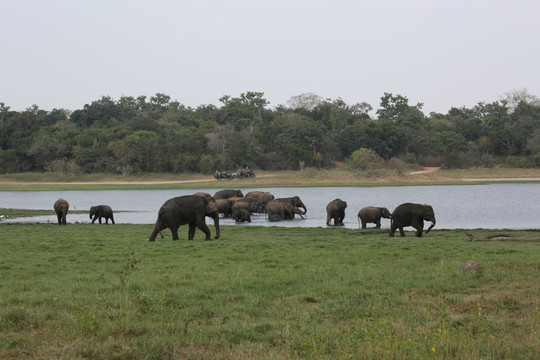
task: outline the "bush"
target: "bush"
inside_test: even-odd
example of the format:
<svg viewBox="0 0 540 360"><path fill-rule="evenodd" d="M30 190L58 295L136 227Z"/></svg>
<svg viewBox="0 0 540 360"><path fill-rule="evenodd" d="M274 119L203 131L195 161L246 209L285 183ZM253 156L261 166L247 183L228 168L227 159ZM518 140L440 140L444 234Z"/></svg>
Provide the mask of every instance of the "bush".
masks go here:
<svg viewBox="0 0 540 360"><path fill-rule="evenodd" d="M346 163L354 170L373 170L382 168L384 165L384 160L374 151L370 149L364 148L360 148L352 153L350 157L346 159Z"/></svg>

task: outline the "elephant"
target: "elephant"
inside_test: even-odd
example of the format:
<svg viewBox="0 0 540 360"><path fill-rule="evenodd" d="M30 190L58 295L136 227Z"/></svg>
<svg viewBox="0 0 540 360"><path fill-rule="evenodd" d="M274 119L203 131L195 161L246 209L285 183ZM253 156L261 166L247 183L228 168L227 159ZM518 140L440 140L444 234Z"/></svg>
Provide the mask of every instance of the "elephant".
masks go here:
<svg viewBox="0 0 540 360"><path fill-rule="evenodd" d="M214 195L214 199L227 199L231 197L244 197L244 196L241 190L225 189L223 190L217 191Z"/></svg>
<svg viewBox="0 0 540 360"><path fill-rule="evenodd" d="M278 214L274 214L268 218L270 222L278 222L282 220L281 216Z"/></svg>
<svg viewBox="0 0 540 360"><path fill-rule="evenodd" d="M359 223L361 222L362 229L366 229L366 223L372 223L376 224L376 228L381 228L381 221L380 223L381 218L385 218L390 219L391 215L389 211L386 207L381 207L369 206L361 209L358 213L358 217Z"/></svg>
<svg viewBox="0 0 540 360"><path fill-rule="evenodd" d="M254 198L258 200L262 205L266 206L267 203L276 198L269 192L257 191L253 191L248 193L244 196L247 198Z"/></svg>
<svg viewBox="0 0 540 360"><path fill-rule="evenodd" d="M215 239L220 238L219 217L219 213L217 205L213 197L203 197L195 195L184 195L167 200L162 206L158 213L158 217L153 231L148 241L154 242L157 234L168 227L172 232L173 240L178 240L178 229L180 225L189 224L188 239L193 240L196 227L203 231L206 236L205 240L210 240L211 234L205 222L205 216L213 218L216 231Z"/></svg>
<svg viewBox="0 0 540 360"><path fill-rule="evenodd" d="M307 208L298 196L293 196L295 197L284 198L280 198L272 200L272 201L285 202L291 204L295 209L295 213L296 213L300 215L305 215L307 212ZM303 207L304 211L302 212L297 212L297 208L298 209Z"/></svg>
<svg viewBox="0 0 540 360"><path fill-rule="evenodd" d="M232 214L232 206L234 202L228 199L215 199L218 208L218 212L223 214L224 217L230 217Z"/></svg>
<svg viewBox="0 0 540 360"><path fill-rule="evenodd" d="M61 198L59 198L54 204L54 210L56 213L59 225L66 225L66 216L69 209L69 203L65 200Z"/></svg>
<svg viewBox="0 0 540 360"><path fill-rule="evenodd" d="M91 220L92 218L92 225L97 220L95 219L99 219L99 223L102 224L102 218L105 218L105 224L108 224L108 220L111 219L113 225L115 223L113 215L113 211L110 206L106 205L99 205L97 206L92 206L90 209L89 216Z"/></svg>
<svg viewBox="0 0 540 360"><path fill-rule="evenodd" d="M267 211L267 214L269 218L276 214L280 216L282 220L289 220L294 219L295 214L299 214L302 218L303 213L300 209L287 202L283 201L278 201L277 199L269 202L266 207Z"/></svg>
<svg viewBox="0 0 540 360"><path fill-rule="evenodd" d="M252 213L260 213L264 211L266 207L262 205L257 199L253 198L241 198L239 199L234 201L234 202L232 206L233 213L235 208L241 207L246 209Z"/></svg>
<svg viewBox="0 0 540 360"><path fill-rule="evenodd" d="M416 233L416 237L422 237L422 235L424 220L432 222L431 226L427 229L426 234L435 226L436 222L433 208L429 205L416 204L412 203L404 203L395 208L391 216L391 228L389 236L393 238L395 230L399 228L401 237L406 237L402 227L411 226L417 230Z"/></svg>
<svg viewBox="0 0 540 360"><path fill-rule="evenodd" d="M334 226L343 225L343 220L345 216L345 209L347 206L347 202L340 199L335 199L328 204L326 208L327 214L327 218L326 225L329 226L332 218L334 221Z"/></svg>
<svg viewBox="0 0 540 360"><path fill-rule="evenodd" d="M250 211L246 209L241 207L238 207L233 210L232 218L235 220L236 223L243 222L251 222L251 213Z"/></svg>
<svg viewBox="0 0 540 360"><path fill-rule="evenodd" d="M208 193L202 192L197 192L192 195L195 195L203 197L210 197L212 196Z"/></svg>

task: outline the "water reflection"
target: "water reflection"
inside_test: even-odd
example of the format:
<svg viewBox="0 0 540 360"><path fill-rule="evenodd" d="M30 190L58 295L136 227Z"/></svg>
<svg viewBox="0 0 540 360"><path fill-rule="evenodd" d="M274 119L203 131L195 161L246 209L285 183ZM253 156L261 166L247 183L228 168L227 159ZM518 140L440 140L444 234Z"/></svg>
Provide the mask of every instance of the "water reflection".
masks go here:
<svg viewBox="0 0 540 360"><path fill-rule="evenodd" d="M264 214L253 214L251 223L238 224L238 226L255 226L326 227L326 204L336 198L340 198L348 202L344 224L346 228L358 228L357 212L364 206L385 206L391 211L398 205L405 202L425 203L434 206L437 222L435 229L505 228L512 229L530 229L539 227L540 213L540 184L534 183L467 185L453 186L401 186L379 187L336 187L240 189L245 193L256 190L269 191L277 197L299 196L308 208L307 218L271 223L267 221ZM176 196L191 194L199 191L213 194L219 189L196 189L70 191L46 191L0 192L0 207L26 209L52 209L53 202L60 197L69 201L71 210L88 210L92 205L106 204L111 206L115 212L115 221L119 223L154 224L158 210L165 201ZM39 216L28 218L12 219L8 222L25 222L56 223L56 216ZM68 213L68 223L90 223L89 215ZM222 219L221 224L231 226L235 222L230 219ZM389 228L389 219L382 219L382 228Z"/></svg>

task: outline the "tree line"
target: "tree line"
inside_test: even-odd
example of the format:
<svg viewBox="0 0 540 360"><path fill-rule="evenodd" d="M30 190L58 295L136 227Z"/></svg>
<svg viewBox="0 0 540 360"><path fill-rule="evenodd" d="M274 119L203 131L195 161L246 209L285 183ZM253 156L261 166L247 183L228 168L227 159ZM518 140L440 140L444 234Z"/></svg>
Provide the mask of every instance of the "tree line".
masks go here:
<svg viewBox="0 0 540 360"><path fill-rule="evenodd" d="M187 172L211 174L217 169L228 171L247 165L254 169L273 170L291 170L305 168L331 168L343 162L354 169L367 171L387 167L400 170L411 164L455 168L505 166L512 167L540 167L540 100L525 90L517 90L506 94L505 98L490 103L480 102L471 108L453 107L445 114L436 113L424 114L421 103L411 105L406 96L384 93L376 111L367 103L346 104L342 99L325 99L311 93L294 96L286 104L270 108L263 92L246 92L237 97L226 95L219 99L221 106L201 105L195 108L185 106L164 94L134 97L124 96L117 100L106 96L74 111L63 109L44 110L35 105L23 111L14 111L0 101L0 172L5 173L50 171L62 174L89 173Z"/></svg>

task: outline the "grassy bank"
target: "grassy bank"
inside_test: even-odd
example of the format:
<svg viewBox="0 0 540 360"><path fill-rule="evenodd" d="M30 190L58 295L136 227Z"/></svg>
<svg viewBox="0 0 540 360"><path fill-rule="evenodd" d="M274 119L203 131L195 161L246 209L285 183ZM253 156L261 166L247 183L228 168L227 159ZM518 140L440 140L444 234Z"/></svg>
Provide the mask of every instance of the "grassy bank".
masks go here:
<svg viewBox="0 0 540 360"><path fill-rule="evenodd" d="M78 175L73 177L65 176L57 176L47 173L28 173L22 174L0 175L0 191L19 190L66 190L141 189L185 188L254 188L288 186L371 186L455 184L467 184L497 182L528 181L540 182L540 169L511 169L497 168L489 169L441 170L430 172L413 172L398 174L394 171L386 170L371 172L355 172L340 167L333 170L321 170L309 169L298 171L280 171L276 172L258 171L256 178L217 181L211 175L191 174L150 174L132 175L124 177L117 175L101 174Z"/></svg>
<svg viewBox="0 0 540 360"><path fill-rule="evenodd" d="M152 225L14 225L0 224L0 358L5 359L201 359L363 358L368 359L471 359L488 358L536 359L540 350L540 243L469 242L463 231L432 231L426 237L389 238L385 232L338 229L275 228L223 226L221 239L205 242L199 230L194 241L187 241L187 227L180 228L181 241L172 241L168 229L154 244L147 241ZM472 259L484 267L477 271L463 271L459 266ZM528 231L512 231L523 236L539 236ZM484 236L486 231L474 231L475 235Z"/></svg>

